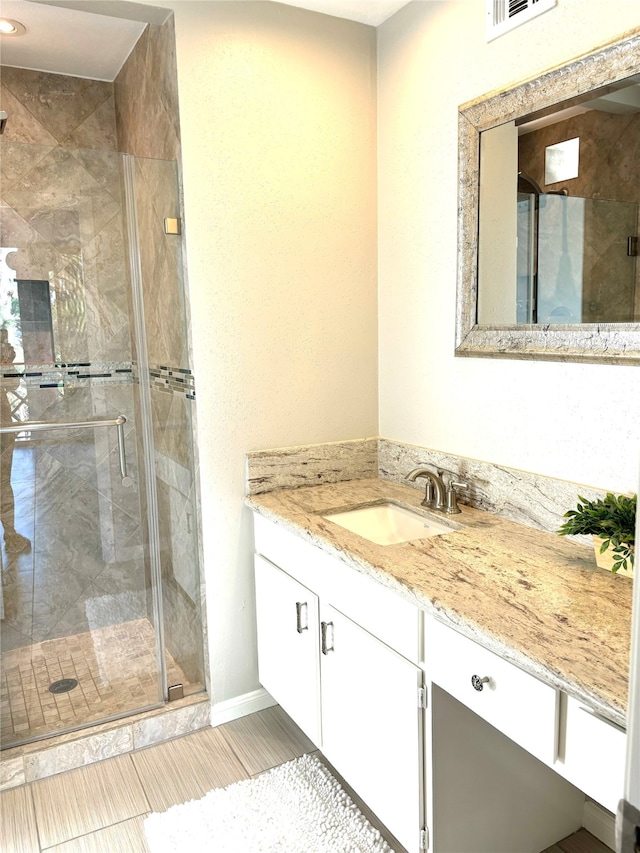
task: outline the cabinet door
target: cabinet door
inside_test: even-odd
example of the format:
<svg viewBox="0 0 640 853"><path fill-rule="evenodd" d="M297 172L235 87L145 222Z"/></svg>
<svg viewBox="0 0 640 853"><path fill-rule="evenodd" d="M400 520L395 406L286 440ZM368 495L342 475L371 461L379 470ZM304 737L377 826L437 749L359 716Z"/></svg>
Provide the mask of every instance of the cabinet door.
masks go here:
<svg viewBox="0 0 640 853"><path fill-rule="evenodd" d="M259 677L261 683L288 714L316 745L321 743L319 682L319 656L318 597L304 586L260 556L255 556L255 571Z"/></svg>
<svg viewBox="0 0 640 853"><path fill-rule="evenodd" d="M422 711L418 706L418 689L422 682L422 671L368 633L332 607L321 605L322 653L321 657L323 754L408 851L418 850L423 817Z"/></svg>
<svg viewBox="0 0 640 853"><path fill-rule="evenodd" d="M558 759L554 769L589 796L609 810L615 812L619 801L623 795L625 764L626 734L620 727L596 715L575 698L563 694Z"/></svg>

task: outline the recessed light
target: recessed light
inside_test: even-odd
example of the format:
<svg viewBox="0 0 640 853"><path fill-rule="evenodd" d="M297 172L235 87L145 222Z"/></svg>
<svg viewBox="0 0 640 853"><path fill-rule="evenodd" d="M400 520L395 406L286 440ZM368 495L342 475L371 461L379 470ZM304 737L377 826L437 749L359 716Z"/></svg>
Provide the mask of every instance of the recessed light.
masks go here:
<svg viewBox="0 0 640 853"><path fill-rule="evenodd" d="M19 22L11 19L4 18L0 18L0 35L15 36L24 34L26 30L25 26Z"/></svg>

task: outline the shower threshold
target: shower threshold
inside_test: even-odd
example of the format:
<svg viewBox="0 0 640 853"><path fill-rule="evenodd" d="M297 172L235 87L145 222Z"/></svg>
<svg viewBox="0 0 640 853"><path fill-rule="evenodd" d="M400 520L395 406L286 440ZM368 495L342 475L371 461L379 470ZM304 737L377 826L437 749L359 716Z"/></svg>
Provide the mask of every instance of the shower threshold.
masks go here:
<svg viewBox="0 0 640 853"><path fill-rule="evenodd" d="M163 707L164 703L158 696L154 631L147 618L5 651L2 655L3 678L1 700L1 741L3 750L83 729L138 713ZM185 694L200 692L203 685L189 683L183 672L167 651L166 655L169 684L182 683L185 687Z"/></svg>
<svg viewBox="0 0 640 853"><path fill-rule="evenodd" d="M141 749L205 727L210 726L210 701L207 692L199 692L161 707L83 729L40 740L2 751L0 755L0 791L14 787L101 760Z"/></svg>

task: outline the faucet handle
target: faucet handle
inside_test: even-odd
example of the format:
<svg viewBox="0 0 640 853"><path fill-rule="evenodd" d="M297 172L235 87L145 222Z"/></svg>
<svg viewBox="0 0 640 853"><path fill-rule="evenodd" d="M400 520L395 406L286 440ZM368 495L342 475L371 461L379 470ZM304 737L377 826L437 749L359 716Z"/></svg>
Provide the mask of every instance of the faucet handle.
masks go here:
<svg viewBox="0 0 640 853"><path fill-rule="evenodd" d="M467 483L457 482L452 480L449 485L446 495L446 514L453 514L460 513L461 511L458 506L457 501L457 490L466 490L470 487Z"/></svg>

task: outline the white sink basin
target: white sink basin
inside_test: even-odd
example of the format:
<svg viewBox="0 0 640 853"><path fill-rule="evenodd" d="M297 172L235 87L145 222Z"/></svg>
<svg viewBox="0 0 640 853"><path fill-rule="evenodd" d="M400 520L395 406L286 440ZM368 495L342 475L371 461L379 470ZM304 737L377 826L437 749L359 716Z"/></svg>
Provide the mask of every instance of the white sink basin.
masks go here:
<svg viewBox="0 0 640 853"><path fill-rule="evenodd" d="M455 528L438 522L411 510L389 502L378 504L347 511L325 515L324 518L377 544L384 545L396 544L452 532Z"/></svg>

